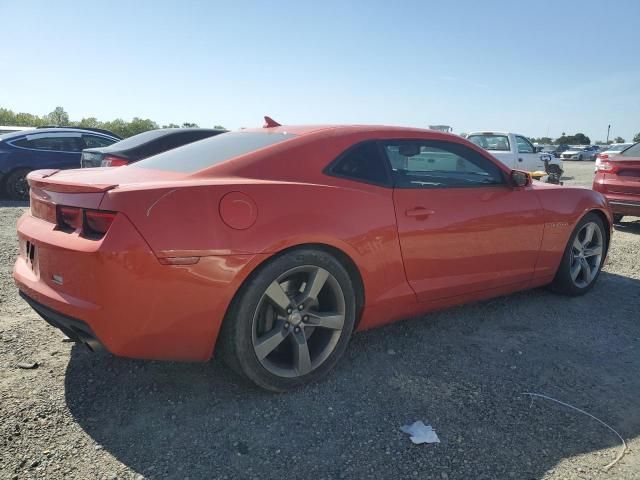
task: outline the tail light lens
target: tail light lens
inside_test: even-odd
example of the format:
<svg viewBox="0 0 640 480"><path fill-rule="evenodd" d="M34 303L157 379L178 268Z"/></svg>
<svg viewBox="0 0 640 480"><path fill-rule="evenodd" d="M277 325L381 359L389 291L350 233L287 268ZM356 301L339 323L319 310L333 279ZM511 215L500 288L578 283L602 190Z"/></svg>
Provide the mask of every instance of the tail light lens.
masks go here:
<svg viewBox="0 0 640 480"><path fill-rule="evenodd" d="M101 161L101 167L112 167L121 166L125 165L129 163L127 160L116 156L108 155Z"/></svg>
<svg viewBox="0 0 640 480"><path fill-rule="evenodd" d="M82 210L76 207L58 206L58 213L57 218L59 227L65 230L72 230L74 231L80 229L82 226Z"/></svg>
<svg viewBox="0 0 640 480"><path fill-rule="evenodd" d="M599 171L610 173L616 173L619 169L619 167L608 161L602 160L601 161L601 162L596 165L596 170Z"/></svg>
<svg viewBox="0 0 640 480"><path fill-rule="evenodd" d="M104 235L108 230L115 218L116 212L93 210L85 210L84 232L93 235Z"/></svg>
<svg viewBox="0 0 640 480"><path fill-rule="evenodd" d="M78 207L60 206L57 207L57 218L58 226L61 230L70 231L75 231L80 230L83 235L94 238L104 236L115 219L117 212L99 210L83 209Z"/></svg>
<svg viewBox="0 0 640 480"><path fill-rule="evenodd" d="M601 160L606 160L610 157L609 156L608 154L600 153L599 155L598 153L596 157Z"/></svg>

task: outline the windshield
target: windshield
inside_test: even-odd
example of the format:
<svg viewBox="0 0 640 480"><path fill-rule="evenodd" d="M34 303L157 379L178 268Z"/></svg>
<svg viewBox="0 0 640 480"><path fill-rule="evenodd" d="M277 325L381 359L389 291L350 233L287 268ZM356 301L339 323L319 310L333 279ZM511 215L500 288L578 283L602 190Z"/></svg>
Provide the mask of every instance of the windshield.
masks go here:
<svg viewBox="0 0 640 480"><path fill-rule="evenodd" d="M167 151L132 164L131 167L173 171L185 173L192 173L225 161L281 142L297 136L293 134L277 132L244 132L240 131L225 133L171 150Z"/></svg>
<svg viewBox="0 0 640 480"><path fill-rule="evenodd" d="M504 151L510 151L510 146L508 137L505 135L483 134L473 134L475 135L470 135L467 139L478 146L483 148L487 150Z"/></svg>

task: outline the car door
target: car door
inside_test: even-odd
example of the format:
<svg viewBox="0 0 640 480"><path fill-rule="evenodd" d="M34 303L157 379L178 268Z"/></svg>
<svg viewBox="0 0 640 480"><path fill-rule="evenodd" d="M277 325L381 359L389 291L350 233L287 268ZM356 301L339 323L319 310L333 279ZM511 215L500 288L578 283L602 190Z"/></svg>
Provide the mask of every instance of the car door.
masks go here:
<svg viewBox="0 0 640 480"><path fill-rule="evenodd" d="M83 146L80 133L72 132L47 132L45 133L39 133L29 134L22 138L11 143L17 148L16 153L16 157L21 167L33 169L53 168L58 169L78 168L79 164L81 151Z"/></svg>
<svg viewBox="0 0 640 480"><path fill-rule="evenodd" d="M536 152L532 143L526 138L520 135L515 135L517 151L517 167L515 168L530 172L539 171L545 171L544 162L540 159L540 154Z"/></svg>
<svg viewBox="0 0 640 480"><path fill-rule="evenodd" d="M543 233L543 223L541 207L535 192L529 187L514 188L508 183L507 174L486 156L467 146L455 142L426 140L382 141L382 148L386 154L394 177L394 190L393 197L400 243L407 278L419 301L426 302L514 284L526 283L532 278Z"/></svg>

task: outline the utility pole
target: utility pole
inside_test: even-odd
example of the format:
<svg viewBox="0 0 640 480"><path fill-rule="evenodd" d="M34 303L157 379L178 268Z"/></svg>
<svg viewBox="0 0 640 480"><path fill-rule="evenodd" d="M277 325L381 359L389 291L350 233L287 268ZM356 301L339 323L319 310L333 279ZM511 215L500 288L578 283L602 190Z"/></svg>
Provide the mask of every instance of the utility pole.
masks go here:
<svg viewBox="0 0 640 480"><path fill-rule="evenodd" d="M611 125L609 123L608 127L606 141L607 146L609 142L609 140L610 129Z"/></svg>

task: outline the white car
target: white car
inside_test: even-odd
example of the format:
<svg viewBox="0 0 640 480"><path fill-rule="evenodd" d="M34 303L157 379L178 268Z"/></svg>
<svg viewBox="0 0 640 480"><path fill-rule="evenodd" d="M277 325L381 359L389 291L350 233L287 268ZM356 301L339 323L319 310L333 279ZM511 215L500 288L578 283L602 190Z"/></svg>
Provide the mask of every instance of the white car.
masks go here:
<svg viewBox="0 0 640 480"><path fill-rule="evenodd" d="M554 173L562 174L563 166L562 160L555 158L551 153L541 153L539 148L536 148L524 135L513 133L492 131L490 132L485 131L483 132L473 132L469 134L466 139L488 151L500 161L511 169L522 170L530 172L541 171L546 171L545 161L551 166L555 165L559 171Z"/></svg>
<svg viewBox="0 0 640 480"><path fill-rule="evenodd" d="M561 158L567 160L576 160L580 161L587 160L591 160L595 157L595 152L591 146L585 145L580 145L578 146L573 146L561 153Z"/></svg>
<svg viewBox="0 0 640 480"><path fill-rule="evenodd" d="M14 126L0 126L0 135L19 131L31 130L35 128L35 127Z"/></svg>

